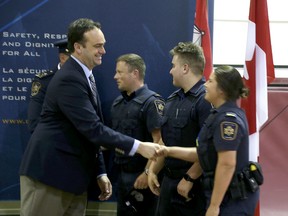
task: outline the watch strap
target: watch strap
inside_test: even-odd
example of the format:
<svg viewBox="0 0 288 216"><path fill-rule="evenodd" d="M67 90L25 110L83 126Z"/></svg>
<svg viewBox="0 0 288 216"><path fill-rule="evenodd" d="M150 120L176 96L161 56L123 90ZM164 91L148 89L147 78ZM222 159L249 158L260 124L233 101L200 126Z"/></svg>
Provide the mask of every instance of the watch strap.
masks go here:
<svg viewBox="0 0 288 216"><path fill-rule="evenodd" d="M191 178L186 172L183 177L185 180L190 182L195 183L196 179Z"/></svg>

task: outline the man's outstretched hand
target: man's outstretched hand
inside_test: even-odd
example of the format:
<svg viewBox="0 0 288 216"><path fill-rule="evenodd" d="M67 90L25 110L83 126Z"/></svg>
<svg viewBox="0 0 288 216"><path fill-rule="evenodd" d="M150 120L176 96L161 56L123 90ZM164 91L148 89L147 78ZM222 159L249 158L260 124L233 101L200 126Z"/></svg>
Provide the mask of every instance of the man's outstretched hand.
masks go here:
<svg viewBox="0 0 288 216"><path fill-rule="evenodd" d="M156 143L148 142L140 142L138 149L137 148L137 153L139 153L144 157L148 159L155 160L156 160L156 158L162 154L163 155L162 151L162 146Z"/></svg>

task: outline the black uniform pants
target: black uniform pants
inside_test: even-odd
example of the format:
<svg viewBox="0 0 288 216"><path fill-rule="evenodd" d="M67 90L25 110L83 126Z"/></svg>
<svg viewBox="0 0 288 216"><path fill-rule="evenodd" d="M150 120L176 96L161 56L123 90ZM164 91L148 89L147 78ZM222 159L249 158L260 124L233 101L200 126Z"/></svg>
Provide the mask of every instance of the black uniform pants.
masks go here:
<svg viewBox="0 0 288 216"><path fill-rule="evenodd" d="M120 170L118 174L118 188L116 198L117 196L117 216L149 216L153 216L155 213L155 211L157 203L157 196L152 193L149 188L144 190L146 190L145 192L143 189L143 194L145 194L144 201L142 202L137 203L137 212L135 212L124 203L126 203L129 192L133 187L134 183L136 179L143 171L137 172L126 172L122 170Z"/></svg>
<svg viewBox="0 0 288 216"><path fill-rule="evenodd" d="M164 176L161 186L160 197L159 195L157 210L157 216L204 216L205 214L205 210L206 204L205 197L203 192L195 194L194 198L187 202L185 198L178 194L177 190L177 186L181 179L182 178L174 179L173 179L167 176Z"/></svg>

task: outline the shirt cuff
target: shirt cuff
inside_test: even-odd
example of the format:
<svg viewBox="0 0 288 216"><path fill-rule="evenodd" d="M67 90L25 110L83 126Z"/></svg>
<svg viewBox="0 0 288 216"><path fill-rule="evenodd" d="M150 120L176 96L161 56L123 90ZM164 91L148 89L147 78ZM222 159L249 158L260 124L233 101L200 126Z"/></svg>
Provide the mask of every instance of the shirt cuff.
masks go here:
<svg viewBox="0 0 288 216"><path fill-rule="evenodd" d="M107 174L105 173L98 175L97 178L98 179L102 177L103 176L107 176Z"/></svg>
<svg viewBox="0 0 288 216"><path fill-rule="evenodd" d="M129 156L133 156L136 152L140 144L140 141L135 139L134 142L133 146L130 152L129 151Z"/></svg>

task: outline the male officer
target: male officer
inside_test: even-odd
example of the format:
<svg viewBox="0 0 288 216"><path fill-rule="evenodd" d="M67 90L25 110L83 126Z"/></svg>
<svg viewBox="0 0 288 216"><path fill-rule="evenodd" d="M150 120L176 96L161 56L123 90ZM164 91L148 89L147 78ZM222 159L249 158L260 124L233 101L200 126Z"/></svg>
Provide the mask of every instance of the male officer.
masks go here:
<svg viewBox="0 0 288 216"><path fill-rule="evenodd" d="M201 48L191 42L181 42L170 51L173 57L172 62L172 66L170 73L173 78L173 85L179 89L170 95L167 99L163 114L163 123L161 129L162 139L166 146L196 147L197 136L205 120L210 112L211 106L204 98L205 93L203 73L205 62L204 54ZM200 216L205 215L205 198L201 186L199 177L195 174L198 169L201 169L199 164L195 163L194 164L172 158L159 158L156 162L152 161L149 171L149 188L157 195L159 195L158 212L159 216ZM161 188L156 175L164 166L164 177L162 181Z"/></svg>
<svg viewBox="0 0 288 216"><path fill-rule="evenodd" d="M54 47L58 47L59 57L59 62L57 66L53 69L48 71L41 72L36 74L33 80L31 90L31 95L28 108L28 127L30 132L33 133L34 130L39 121L43 103L47 88L50 81L54 75L61 67L66 61L69 57L70 53L67 47L67 39L63 39L54 43Z"/></svg>
<svg viewBox="0 0 288 216"><path fill-rule="evenodd" d="M116 98L112 106L111 111L112 128L122 133L143 141L151 141L158 143L161 137L161 122L164 106L164 101L162 97L153 91L149 90L147 86L144 82L146 66L144 61L139 55L131 53L120 56L116 61L116 72L114 78L122 95ZM124 156L116 153L115 162L118 166L117 215L120 216L127 216L131 214L130 209L126 205L126 199L129 192L132 188L139 189L139 193L145 194L144 199L140 199L137 211L132 215L143 216L150 216L155 214L157 200L155 195L148 188L148 182L147 171L151 161L147 161L147 159L138 154L133 157ZM132 190L131 193L136 195L136 192Z"/></svg>

